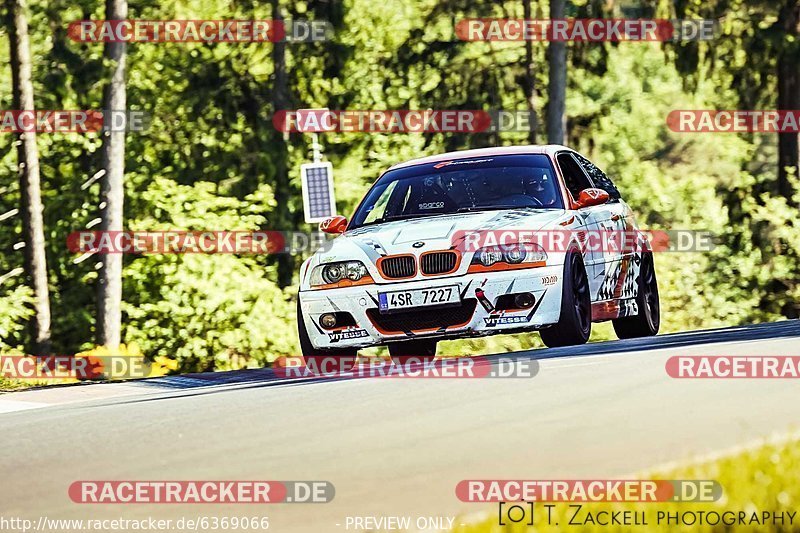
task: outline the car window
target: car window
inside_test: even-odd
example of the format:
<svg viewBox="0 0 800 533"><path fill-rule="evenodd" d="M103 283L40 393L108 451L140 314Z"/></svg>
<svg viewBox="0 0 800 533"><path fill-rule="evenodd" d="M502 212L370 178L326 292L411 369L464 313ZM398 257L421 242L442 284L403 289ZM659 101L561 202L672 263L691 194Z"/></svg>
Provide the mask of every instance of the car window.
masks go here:
<svg viewBox="0 0 800 533"><path fill-rule="evenodd" d="M606 191L612 200L619 200L621 196L617 188L608 176L600 169L590 161L576 152L574 155L588 175L589 175L596 186Z"/></svg>
<svg viewBox="0 0 800 533"><path fill-rule="evenodd" d="M522 208L553 209L563 209L563 202L552 165L548 157L544 155L505 156L468 160L457 160L392 170L383 175L368 193L354 215L349 229L353 229L366 224L373 224L402 219L485 210Z"/></svg>
<svg viewBox="0 0 800 533"><path fill-rule="evenodd" d="M570 153L562 153L557 156L557 160L563 176L567 188L576 201L582 190L593 187L591 182L580 166Z"/></svg>
<svg viewBox="0 0 800 533"><path fill-rule="evenodd" d="M389 200L396 187L397 182L389 184L376 200L373 206L369 207L368 212L365 219L365 223L373 222L383 216L389 203Z"/></svg>

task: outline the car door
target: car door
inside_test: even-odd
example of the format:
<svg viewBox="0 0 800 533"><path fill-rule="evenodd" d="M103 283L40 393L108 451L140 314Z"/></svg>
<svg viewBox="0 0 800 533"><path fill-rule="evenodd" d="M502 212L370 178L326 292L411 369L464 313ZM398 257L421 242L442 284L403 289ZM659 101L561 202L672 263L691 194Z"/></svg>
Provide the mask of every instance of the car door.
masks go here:
<svg viewBox="0 0 800 533"><path fill-rule="evenodd" d="M563 151L556 154L556 160L568 191L574 202L582 190L595 187L591 180L571 151ZM601 296L601 291L608 267L607 260L603 250L603 246L589 246L584 255L584 263L587 273L592 301L598 301ZM584 237L584 242L597 244L597 237L601 235L612 215L606 204L594 206L584 207L577 210L577 216L588 237Z"/></svg>
<svg viewBox="0 0 800 533"><path fill-rule="evenodd" d="M606 270L607 283L606 290L601 289L600 299L618 298L622 299L634 297L636 290L635 284L629 282L634 276L636 267L634 253L636 248L632 246L631 239L634 233L634 228L632 212L622 199L618 190L610 178L598 167L579 153L573 154L596 187L604 190L609 194L610 200L604 205L608 210L608 219L601 222L603 229L613 233L614 238L609 241L611 244L605 252Z"/></svg>

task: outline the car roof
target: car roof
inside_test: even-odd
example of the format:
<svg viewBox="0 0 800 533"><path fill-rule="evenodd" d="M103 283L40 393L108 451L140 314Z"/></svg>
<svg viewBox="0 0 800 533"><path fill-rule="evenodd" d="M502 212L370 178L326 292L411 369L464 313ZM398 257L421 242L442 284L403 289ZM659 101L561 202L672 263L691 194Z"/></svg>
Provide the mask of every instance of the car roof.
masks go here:
<svg viewBox="0 0 800 533"><path fill-rule="evenodd" d="M508 155L529 154L544 154L552 156L557 152L563 150L572 150L565 146L554 144L546 145L530 145L516 146L496 147L466 150L456 151L439 154L410 160L393 165L389 170L404 168L417 165L434 163L480 157Z"/></svg>

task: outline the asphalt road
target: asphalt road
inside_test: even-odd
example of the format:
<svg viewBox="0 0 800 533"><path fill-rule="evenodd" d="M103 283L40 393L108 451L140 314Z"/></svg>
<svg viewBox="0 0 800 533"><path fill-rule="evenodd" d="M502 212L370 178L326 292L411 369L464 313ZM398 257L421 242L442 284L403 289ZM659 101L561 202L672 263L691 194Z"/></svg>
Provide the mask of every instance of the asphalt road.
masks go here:
<svg viewBox="0 0 800 533"><path fill-rule="evenodd" d="M716 451L800 427L800 380L676 380L667 376L663 365L670 355L800 355L800 321L668 335L650 339L597 343L581 347L519 352L512 357L538 360L540 371L531 379L368 379L285 381L266 370L170 378L132 384L97 384L0 395L0 516L9 517L84 518L214 516L270 516L270 531L347 531L347 516L456 517L456 524L495 507L458 502L453 490L461 479L549 479L621 477L665 463ZM70 502L66 489L75 480L328 480L336 486L336 497L328 504L234 505L81 505Z"/></svg>

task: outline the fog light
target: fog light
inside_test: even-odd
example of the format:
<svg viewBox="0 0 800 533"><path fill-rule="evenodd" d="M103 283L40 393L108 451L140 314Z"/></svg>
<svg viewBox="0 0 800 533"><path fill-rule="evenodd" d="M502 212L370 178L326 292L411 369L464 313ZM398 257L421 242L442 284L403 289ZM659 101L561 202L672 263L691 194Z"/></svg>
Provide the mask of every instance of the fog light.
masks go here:
<svg viewBox="0 0 800 533"><path fill-rule="evenodd" d="M335 314L331 313L327 313L320 316L319 321L322 327L329 329L335 326L337 322Z"/></svg>
<svg viewBox="0 0 800 533"><path fill-rule="evenodd" d="M516 306L523 309L533 306L535 299L531 293L521 293L516 295L514 301Z"/></svg>

